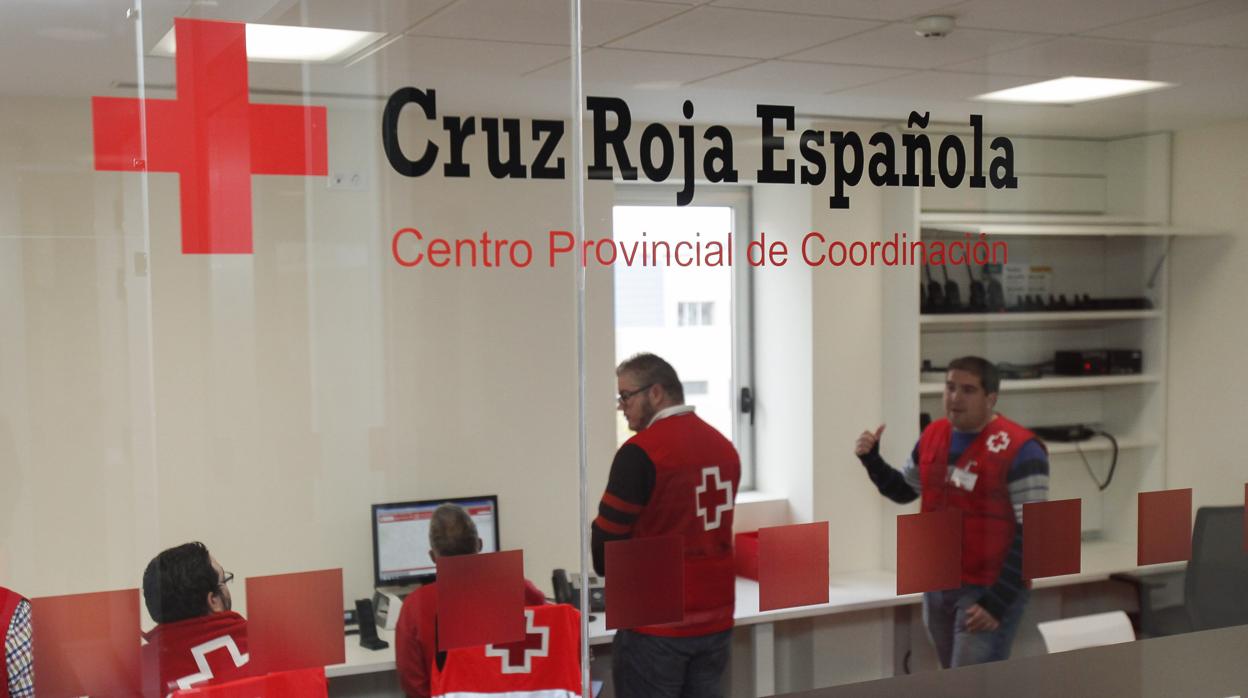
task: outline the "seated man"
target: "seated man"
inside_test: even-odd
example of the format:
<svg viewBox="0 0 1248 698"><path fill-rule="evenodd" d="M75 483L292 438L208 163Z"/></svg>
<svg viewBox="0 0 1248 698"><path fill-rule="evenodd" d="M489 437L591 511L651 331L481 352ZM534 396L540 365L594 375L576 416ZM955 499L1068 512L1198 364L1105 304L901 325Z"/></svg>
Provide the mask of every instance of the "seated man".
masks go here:
<svg viewBox="0 0 1248 698"><path fill-rule="evenodd" d="M142 657L145 694L163 695L209 682L227 681L248 676L247 625L245 618L231 610L231 596L227 586L234 576L225 572L201 542L191 542L163 551L148 564L143 576L143 591L146 607L158 626L143 635L146 643L142 648Z"/></svg>
<svg viewBox="0 0 1248 698"><path fill-rule="evenodd" d="M436 634L437 582L422 586L409 594L404 601L395 633L397 670L403 691L411 698L430 698L430 680L435 660L444 661L437 651ZM482 546L475 524L463 508L453 504L443 504L436 509L432 517L429 530L430 556L435 562L441 557L476 554ZM545 596L530 582L525 579L525 606L545 604Z"/></svg>
<svg viewBox="0 0 1248 698"><path fill-rule="evenodd" d="M4 587L0 587L0 628L4 628L4 671L0 673L0 696L11 698L27 698L35 696L32 639L31 606L29 601Z"/></svg>

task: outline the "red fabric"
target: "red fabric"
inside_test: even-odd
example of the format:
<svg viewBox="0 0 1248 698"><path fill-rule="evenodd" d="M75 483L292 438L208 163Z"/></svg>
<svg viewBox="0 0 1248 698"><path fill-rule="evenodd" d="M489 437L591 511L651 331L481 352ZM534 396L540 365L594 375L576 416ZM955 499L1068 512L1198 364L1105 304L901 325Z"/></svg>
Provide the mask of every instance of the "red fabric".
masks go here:
<svg viewBox="0 0 1248 698"><path fill-rule="evenodd" d="M401 687L410 698L428 698L430 694L430 680L432 669L437 653L437 609L438 603L437 582L420 587L409 594L403 603L395 633L396 668ZM529 581L525 580L525 606L545 604L545 595Z"/></svg>
<svg viewBox="0 0 1248 698"><path fill-rule="evenodd" d="M143 635L146 643L142 648L142 657L144 681L148 694L168 695L176 690L215 684L251 676L249 661L247 635L247 621L240 615L230 610L203 616L159 625Z"/></svg>
<svg viewBox="0 0 1248 698"><path fill-rule="evenodd" d="M176 691L173 698L323 698L328 695L327 682L323 667L273 673L262 676L226 682L213 686Z"/></svg>
<svg viewBox="0 0 1248 698"><path fill-rule="evenodd" d="M0 587L0 632L0 640L6 639L9 627L17 607L24 598L4 587ZM8 689L9 683L8 668L7 661L0 665L0 687L0 698L10 698Z"/></svg>
<svg viewBox="0 0 1248 698"><path fill-rule="evenodd" d="M934 421L924 430L919 443L919 466L922 485L922 512L956 509L963 512L962 567L962 584L990 586L996 582L1002 564L1015 535L1016 523L1008 489L1008 473L1015 456L1024 444L1035 437L1030 431L998 414L963 452L955 466L970 471L979 476L972 491L966 491L949 481L950 469L948 457L953 425L945 418Z"/></svg>
<svg viewBox="0 0 1248 698"><path fill-rule="evenodd" d="M435 698L469 692L507 695L512 698L519 698L530 693L548 698L555 696L580 696L581 682L579 651L579 614L572 606L560 604L534 606L525 609L526 623L526 636L521 642L450 650L442 669L434 666L431 679L431 693Z"/></svg>
<svg viewBox="0 0 1248 698"><path fill-rule="evenodd" d="M678 535L670 535L607 541L604 547L604 568L608 576L605 591L605 624L607 629L634 629L642 627L681 622L684 618L684 563L683 538Z"/></svg>
<svg viewBox="0 0 1248 698"><path fill-rule="evenodd" d="M735 577L732 544L733 507L740 480L740 459L731 442L690 411L660 419L627 441L642 448L655 466L655 485L650 499L638 517L632 534L634 538L680 534L684 540L684 619L681 623L633 629L646 634L675 637L705 635L732 628L735 597Z"/></svg>

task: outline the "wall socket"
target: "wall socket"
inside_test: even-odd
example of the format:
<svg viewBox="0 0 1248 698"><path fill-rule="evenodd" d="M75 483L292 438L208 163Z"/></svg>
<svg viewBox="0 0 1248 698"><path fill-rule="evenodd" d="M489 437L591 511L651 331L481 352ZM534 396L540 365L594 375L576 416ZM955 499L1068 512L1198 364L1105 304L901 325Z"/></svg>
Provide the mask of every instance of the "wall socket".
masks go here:
<svg viewBox="0 0 1248 698"><path fill-rule="evenodd" d="M330 189L334 189L356 191L362 191L366 189L366 183L364 177L360 172L350 171L335 171L328 177L327 186Z"/></svg>

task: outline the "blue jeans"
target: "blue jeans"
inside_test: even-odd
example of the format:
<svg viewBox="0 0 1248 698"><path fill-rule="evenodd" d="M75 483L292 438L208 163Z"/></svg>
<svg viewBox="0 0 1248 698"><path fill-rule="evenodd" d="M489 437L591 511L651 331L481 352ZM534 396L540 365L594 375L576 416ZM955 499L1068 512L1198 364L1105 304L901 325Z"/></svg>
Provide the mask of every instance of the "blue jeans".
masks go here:
<svg viewBox="0 0 1248 698"><path fill-rule="evenodd" d="M973 605L986 589L980 586L965 586L959 589L924 593L923 602L924 622L943 668L950 668L1007 659L1029 596L1028 590L1021 591L1017 599L1009 606L995 631L973 633L966 630L966 609Z"/></svg>
<svg viewBox="0 0 1248 698"><path fill-rule="evenodd" d="M621 629L615 634L612 650L612 666L614 695L618 698L720 698L725 695L722 684L730 655L732 631L728 630L710 635L691 637L667 637L653 636Z"/></svg>

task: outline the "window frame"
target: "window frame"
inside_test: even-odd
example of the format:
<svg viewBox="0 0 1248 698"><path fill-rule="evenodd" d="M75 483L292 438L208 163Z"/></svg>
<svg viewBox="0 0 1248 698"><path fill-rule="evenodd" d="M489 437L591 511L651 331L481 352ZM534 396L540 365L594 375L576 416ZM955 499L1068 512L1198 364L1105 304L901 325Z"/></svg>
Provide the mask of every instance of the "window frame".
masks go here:
<svg viewBox="0 0 1248 698"><path fill-rule="evenodd" d="M689 206L728 207L733 210L733 264L731 268L730 313L733 350L731 383L735 418L732 438L741 460L740 492L756 490L755 449L756 436L752 415L741 412L740 399L742 388L748 388L757 403L757 391L754 384L754 363L753 283L752 268L747 262L748 244L752 238L753 222L753 188L745 185L713 185L699 183L695 198ZM616 206L658 206L675 207L677 187L651 184L633 184L616 182L614 188L612 215ZM612 287L614 295L614 269L612 269ZM614 319L612 325L613 337L616 328Z"/></svg>

